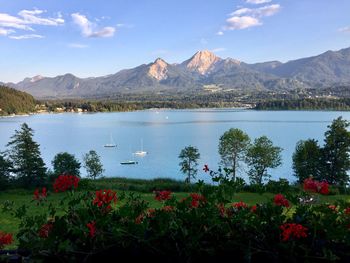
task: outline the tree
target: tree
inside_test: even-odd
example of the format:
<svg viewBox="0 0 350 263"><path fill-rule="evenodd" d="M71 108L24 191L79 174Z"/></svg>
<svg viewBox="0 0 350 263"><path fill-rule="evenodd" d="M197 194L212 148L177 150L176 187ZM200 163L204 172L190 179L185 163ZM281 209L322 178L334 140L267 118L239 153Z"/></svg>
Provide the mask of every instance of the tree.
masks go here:
<svg viewBox="0 0 350 263"><path fill-rule="evenodd" d="M85 169L87 170L88 176L94 179L97 177L101 176L104 171L102 163L101 163L99 155L94 150L90 150L88 153L83 156L84 166Z"/></svg>
<svg viewBox="0 0 350 263"><path fill-rule="evenodd" d="M326 181L331 184L335 184L344 185L348 183L349 177L347 173L350 168L350 161L349 157L350 145L350 133L347 129L350 124L348 121L342 119L342 117L338 117L337 119L333 120L332 124L328 126L328 129L325 133L325 143L322 152L322 159L323 169L321 179L327 180Z"/></svg>
<svg viewBox="0 0 350 263"><path fill-rule="evenodd" d="M55 175L68 174L78 176L80 176L80 170L81 164L75 157L75 156L66 152L56 154L52 162L52 163Z"/></svg>
<svg viewBox="0 0 350 263"><path fill-rule="evenodd" d="M227 131L220 137L219 144L219 153L221 157L221 162L226 168L231 167L232 178L234 182L235 180L237 171L240 165L240 162L245 160L245 155L248 147L250 143L250 139L248 135L241 130L232 128Z"/></svg>
<svg viewBox="0 0 350 263"><path fill-rule="evenodd" d="M247 163L250 168L248 172L249 177L251 182L257 184L262 185L262 181L264 177L270 177L267 173L267 169L270 168L270 169L278 167L281 163L281 154L282 148L273 145L272 141L265 136L260 137L255 139L253 144L249 146L247 151L246 158Z"/></svg>
<svg viewBox="0 0 350 263"><path fill-rule="evenodd" d="M191 178L195 179L198 169L197 171L198 162L197 162L200 157L200 152L199 154L198 149L192 146L188 146L181 150L179 157L182 160L179 164L181 168L180 169L183 173L188 175L187 176L185 182L190 183Z"/></svg>
<svg viewBox="0 0 350 263"><path fill-rule="evenodd" d="M312 139L298 141L292 158L293 160L293 168L295 175L298 179L299 183L301 183L306 179L310 177L310 176L316 179L320 179L321 157L321 149L318 144L317 140Z"/></svg>
<svg viewBox="0 0 350 263"><path fill-rule="evenodd" d="M11 167L12 167L11 163L7 160L5 158L2 154L1 152L0 154L0 190L1 190L5 189L8 185L9 180L11 171Z"/></svg>
<svg viewBox="0 0 350 263"><path fill-rule="evenodd" d="M43 160L40 155L39 144L33 141L33 131L25 122L21 126L21 130L15 130L15 134L11 138L12 140L6 146L11 148L7 150L6 153L9 159L13 166L12 171L15 175L20 185L27 187L38 186L43 184L46 174L46 169L45 164Z"/></svg>

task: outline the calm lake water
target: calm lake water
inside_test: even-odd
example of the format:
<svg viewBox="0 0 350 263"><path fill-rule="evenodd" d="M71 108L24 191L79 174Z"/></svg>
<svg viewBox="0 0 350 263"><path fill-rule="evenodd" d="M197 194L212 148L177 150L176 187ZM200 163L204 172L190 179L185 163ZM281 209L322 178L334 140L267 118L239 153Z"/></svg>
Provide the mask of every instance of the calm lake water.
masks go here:
<svg viewBox="0 0 350 263"><path fill-rule="evenodd" d="M178 155L183 148L189 145L196 146L200 152L199 169L198 178L210 182L210 177L202 171L203 164L208 164L211 169L217 169L219 160L218 151L219 137L230 128L239 128L244 131L253 139L262 135L268 136L274 144L283 148L283 165L278 168L269 171L273 179L286 178L291 181L295 180L292 169L292 156L297 141L302 139L315 138L323 145L323 137L328 125L339 116L349 120L350 112L304 111L269 111L205 109L201 110L151 110L134 112L116 113L78 114L74 113L54 114L42 114L27 116L18 116L10 118L0 118L0 151L4 151L10 138L24 121L35 131L34 139L40 144L42 156L47 165L51 169L51 162L55 154L66 151L73 154L81 160L84 153L94 149L100 156L105 169L105 176L116 176L132 178L152 178L165 177L177 179L183 179L184 177L179 170L179 162ZM141 148L141 139L143 143L143 149L149 153L144 157L136 157L131 154ZM106 148L102 145L109 143L111 134L118 148ZM119 163L126 160L138 160L138 165L123 165ZM81 174L85 176L85 169L81 168ZM243 170L243 178L247 179Z"/></svg>

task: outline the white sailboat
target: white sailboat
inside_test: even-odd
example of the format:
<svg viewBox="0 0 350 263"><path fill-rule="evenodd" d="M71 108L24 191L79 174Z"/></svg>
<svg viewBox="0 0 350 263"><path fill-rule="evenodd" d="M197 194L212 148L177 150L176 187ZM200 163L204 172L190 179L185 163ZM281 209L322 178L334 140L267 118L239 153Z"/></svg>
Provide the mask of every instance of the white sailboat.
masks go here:
<svg viewBox="0 0 350 263"><path fill-rule="evenodd" d="M141 139L141 150L139 150L135 152L134 151L134 155L140 156L144 156L148 153L147 152L143 150L143 139Z"/></svg>
<svg viewBox="0 0 350 263"><path fill-rule="evenodd" d="M113 147L117 147L117 143L116 145L113 139L112 134L110 134L110 143L104 145L104 147L112 148Z"/></svg>

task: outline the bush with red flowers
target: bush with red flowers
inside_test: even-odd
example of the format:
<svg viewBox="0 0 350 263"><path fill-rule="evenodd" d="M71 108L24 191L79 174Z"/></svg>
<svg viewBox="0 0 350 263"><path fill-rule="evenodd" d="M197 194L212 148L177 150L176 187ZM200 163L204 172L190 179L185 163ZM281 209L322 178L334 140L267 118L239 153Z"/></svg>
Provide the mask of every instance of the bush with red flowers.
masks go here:
<svg viewBox="0 0 350 263"><path fill-rule="evenodd" d="M336 202L330 210L330 204L299 203L297 196L278 194L270 201L253 205L249 205L243 202L232 203L222 191L231 185L230 181L220 180L218 187L206 187L200 181L189 195L179 201L173 193L166 191L155 192L155 199L160 201L155 208L150 207L149 203L133 192L125 193L105 189L94 192L82 191L66 194L61 204L65 208L64 212L57 212L54 205L49 202L44 202L41 214L29 214L24 208L13 213L21 222L17 238L19 249L30 250L34 259L39 261L86 262L116 260L126 256L131 260L145 260L157 258L161 262L187 262L222 261L229 257L238 261L262 262L297 262L312 261L316 258L326 261L338 259L344 262L350 262L350 202ZM54 183L58 192L78 187L75 178L61 179ZM0 231L0 241L3 246L9 242L10 236L2 239ZM34 195L40 197L39 191Z"/></svg>
<svg viewBox="0 0 350 263"><path fill-rule="evenodd" d="M303 187L305 191L311 191L309 192L319 193L323 195L328 195L329 193L329 184L325 181L320 182L311 178L307 178L309 179L305 179L303 183Z"/></svg>
<svg viewBox="0 0 350 263"><path fill-rule="evenodd" d="M80 180L80 178L76 176L70 175L60 175L55 181L53 187L55 192L64 192L68 190L76 189Z"/></svg>

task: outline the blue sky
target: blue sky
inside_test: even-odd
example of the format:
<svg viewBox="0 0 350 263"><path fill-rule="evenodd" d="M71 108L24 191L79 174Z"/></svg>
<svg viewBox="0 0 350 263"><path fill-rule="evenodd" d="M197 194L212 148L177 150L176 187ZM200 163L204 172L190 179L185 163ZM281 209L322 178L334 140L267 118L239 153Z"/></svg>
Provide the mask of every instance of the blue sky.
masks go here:
<svg viewBox="0 0 350 263"><path fill-rule="evenodd" d="M101 76L115 73L121 69L133 67L154 61L158 56L170 63L182 62L199 50L207 49L224 58L231 57L249 63L277 60L284 62L293 59L320 54L328 50L336 50L350 46L350 0L344 0L174 0L44 0L0 0L0 82L18 82L24 78L37 75L52 76L61 75L69 72L81 77Z"/></svg>

